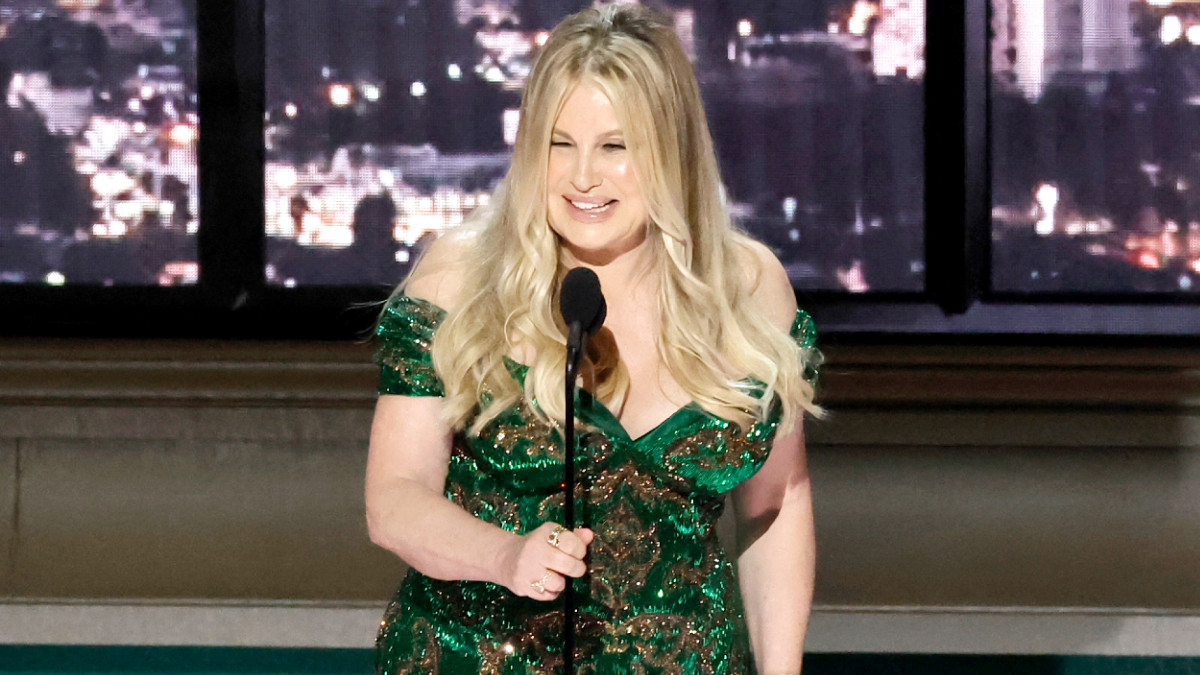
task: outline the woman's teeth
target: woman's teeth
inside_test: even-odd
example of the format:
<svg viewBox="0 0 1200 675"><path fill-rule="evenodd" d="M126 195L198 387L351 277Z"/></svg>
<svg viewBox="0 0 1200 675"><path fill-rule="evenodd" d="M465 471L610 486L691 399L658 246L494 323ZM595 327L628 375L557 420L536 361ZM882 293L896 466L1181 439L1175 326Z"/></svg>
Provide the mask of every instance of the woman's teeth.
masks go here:
<svg viewBox="0 0 1200 675"><path fill-rule="evenodd" d="M581 210L593 210L602 208L611 203L611 201L600 203L588 203L569 200L572 205Z"/></svg>

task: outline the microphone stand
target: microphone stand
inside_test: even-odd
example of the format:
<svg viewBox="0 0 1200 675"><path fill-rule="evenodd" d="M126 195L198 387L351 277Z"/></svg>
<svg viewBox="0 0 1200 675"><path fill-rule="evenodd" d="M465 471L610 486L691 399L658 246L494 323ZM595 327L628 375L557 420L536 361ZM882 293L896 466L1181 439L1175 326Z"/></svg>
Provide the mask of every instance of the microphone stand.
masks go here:
<svg viewBox="0 0 1200 675"><path fill-rule="evenodd" d="M564 482L565 494L564 513L565 527L571 530L575 530L575 503L575 389L578 367L582 355L583 331L580 323L572 322L568 339L567 359L565 375L564 468ZM564 618L563 649L564 675L572 675L574 671L575 611L576 600L573 588L573 580L569 577L563 595Z"/></svg>

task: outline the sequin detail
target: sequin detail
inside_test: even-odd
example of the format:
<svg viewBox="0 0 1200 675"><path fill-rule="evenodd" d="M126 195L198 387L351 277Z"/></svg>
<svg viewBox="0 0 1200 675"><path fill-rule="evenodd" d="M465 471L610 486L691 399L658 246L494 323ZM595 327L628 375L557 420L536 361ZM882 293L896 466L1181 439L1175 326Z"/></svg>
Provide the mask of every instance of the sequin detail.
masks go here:
<svg viewBox="0 0 1200 675"><path fill-rule="evenodd" d="M578 600L576 672L588 675L746 675L754 672L740 598L732 567L716 537L715 525L724 507L726 493L755 473L766 459L779 419L773 418L744 430L693 405L682 408L645 436L631 439L614 415L585 392L580 392L575 405L583 433L578 437L576 516L598 534L589 552L589 574L573 582ZM562 605L515 596L502 587L484 582L442 582L410 570L386 612L377 638L376 673L469 673L545 675L562 671ZM522 534L549 520L561 522L563 510L561 437L521 402L492 420L477 436L456 435L448 469L445 496L478 518ZM429 345L444 312L432 304L400 295L390 301L379 326L380 393L442 396L443 390L429 359ZM808 315L798 311L792 334L803 349L815 355L815 333ZM513 365L513 376L523 382L526 369ZM815 365L805 376L815 381Z"/></svg>
<svg viewBox="0 0 1200 675"><path fill-rule="evenodd" d="M430 303L403 295L395 295L386 305L376 330L378 341L376 361L381 368L379 391L383 394L419 396L440 396L444 394L443 386L434 369L430 350L434 331L444 316L444 311Z"/></svg>

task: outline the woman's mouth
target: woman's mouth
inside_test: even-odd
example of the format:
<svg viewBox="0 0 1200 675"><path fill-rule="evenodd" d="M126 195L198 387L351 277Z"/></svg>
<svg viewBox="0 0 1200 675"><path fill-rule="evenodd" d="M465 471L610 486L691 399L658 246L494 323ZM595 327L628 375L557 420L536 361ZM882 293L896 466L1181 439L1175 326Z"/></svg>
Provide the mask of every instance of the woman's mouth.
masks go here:
<svg viewBox="0 0 1200 675"><path fill-rule="evenodd" d="M591 222L604 219L612 213L619 200L576 200L563 197L568 206L568 211L572 218L587 222Z"/></svg>

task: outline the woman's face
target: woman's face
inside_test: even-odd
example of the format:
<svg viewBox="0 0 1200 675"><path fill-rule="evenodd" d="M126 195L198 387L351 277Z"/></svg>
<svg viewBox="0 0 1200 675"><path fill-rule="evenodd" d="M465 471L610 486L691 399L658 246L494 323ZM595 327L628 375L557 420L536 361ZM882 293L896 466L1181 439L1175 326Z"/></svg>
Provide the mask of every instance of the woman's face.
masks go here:
<svg viewBox="0 0 1200 675"><path fill-rule="evenodd" d="M564 247L579 261L594 264L604 264L640 246L646 239L648 212L617 115L607 96L590 79L584 79L570 93L554 125L549 154L547 178L547 195L550 226L560 237Z"/></svg>

